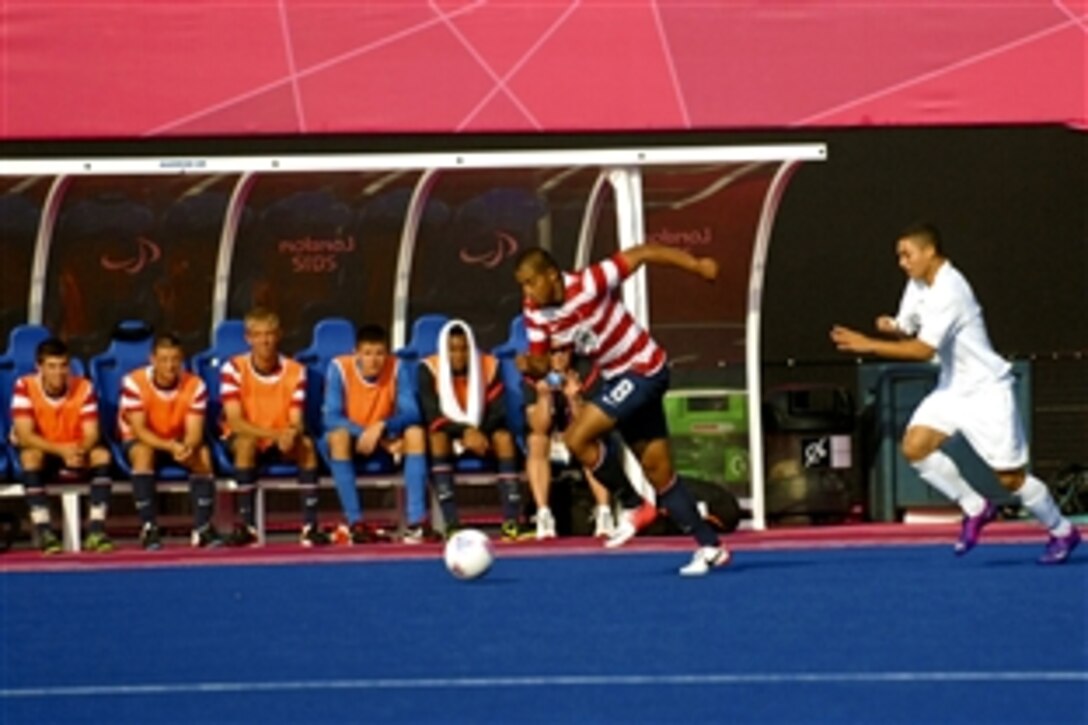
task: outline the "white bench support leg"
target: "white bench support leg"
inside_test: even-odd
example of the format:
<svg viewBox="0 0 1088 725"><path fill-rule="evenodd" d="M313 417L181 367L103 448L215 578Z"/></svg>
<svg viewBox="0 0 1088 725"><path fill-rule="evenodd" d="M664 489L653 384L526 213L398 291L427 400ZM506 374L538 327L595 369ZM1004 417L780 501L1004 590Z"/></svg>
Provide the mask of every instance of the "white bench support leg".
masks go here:
<svg viewBox="0 0 1088 725"><path fill-rule="evenodd" d="M255 520L257 531L257 536L259 545L264 546L266 542L266 521L265 490L259 485L257 485L255 495Z"/></svg>
<svg viewBox="0 0 1088 725"><path fill-rule="evenodd" d="M80 512L79 500L81 495L76 491L66 491L61 494L62 512L62 534L64 550L72 552L77 552L81 551Z"/></svg>

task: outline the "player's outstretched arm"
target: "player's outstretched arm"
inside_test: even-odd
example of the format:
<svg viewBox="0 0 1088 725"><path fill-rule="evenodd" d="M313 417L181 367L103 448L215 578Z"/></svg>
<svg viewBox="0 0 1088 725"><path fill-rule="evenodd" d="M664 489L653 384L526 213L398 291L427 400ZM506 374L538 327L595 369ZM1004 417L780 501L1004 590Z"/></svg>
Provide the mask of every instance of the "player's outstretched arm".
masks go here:
<svg viewBox="0 0 1088 725"><path fill-rule="evenodd" d="M644 244L621 252L629 268L632 272L644 264L657 264L679 268L697 275L708 281L714 281L718 274L718 262L710 257L697 257L681 249L657 244Z"/></svg>
<svg viewBox="0 0 1088 725"><path fill-rule="evenodd" d="M908 332L900 328L895 317L888 315L882 315L876 318L875 327L878 332L895 339L906 339L912 337Z"/></svg>
<svg viewBox="0 0 1088 725"><path fill-rule="evenodd" d="M830 338L839 351L860 354L869 354L884 358L911 361L927 361L933 358L935 351L931 346L915 338L888 340L874 338L847 327L836 325L831 328Z"/></svg>

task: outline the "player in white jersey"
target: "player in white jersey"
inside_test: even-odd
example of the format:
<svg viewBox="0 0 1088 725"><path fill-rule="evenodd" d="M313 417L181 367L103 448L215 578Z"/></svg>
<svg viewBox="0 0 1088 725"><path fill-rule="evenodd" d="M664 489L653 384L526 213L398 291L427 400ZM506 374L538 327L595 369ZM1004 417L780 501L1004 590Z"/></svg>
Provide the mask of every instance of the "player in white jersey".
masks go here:
<svg viewBox="0 0 1088 725"><path fill-rule="evenodd" d="M616 428L639 459L646 476L657 492L658 505L666 510L682 530L693 535L699 546L690 563L679 570L683 576L700 576L730 561L730 553L721 545L714 529L700 517L694 499L672 467L662 401L670 381L665 352L638 324L620 301L620 284L646 262L681 268L712 282L717 278L718 264L711 258L697 258L679 249L656 245L643 245L616 254L575 273L562 273L550 255L539 247L526 250L516 259L515 276L525 295L523 310L529 344L528 354L518 358L519 368L532 379L541 379L551 370L549 354L552 345L573 345L575 352L595 362L604 381L584 404L564 433L564 443L581 464L612 492L618 491L625 481L618 453L603 441Z"/></svg>
<svg viewBox="0 0 1088 725"><path fill-rule="evenodd" d="M899 265L909 277L897 315L877 317L876 328L887 338L875 338L839 325L832 328L831 337L839 350L902 360L927 361L936 356L941 364L938 385L914 411L902 441L903 455L928 483L959 505L965 514L961 534L954 551L962 556L977 544L983 527L995 518L997 509L965 481L952 460L938 448L951 436L960 432L988 465L1003 486L1017 495L1023 505L1047 527L1050 537L1040 564L1063 563L1082 539L1077 529L1062 515L1045 484L1027 472L1027 447L1015 400L1011 365L994 351L990 343L980 307L967 280L943 254L939 231L931 224L919 224L906 229L896 242Z"/></svg>

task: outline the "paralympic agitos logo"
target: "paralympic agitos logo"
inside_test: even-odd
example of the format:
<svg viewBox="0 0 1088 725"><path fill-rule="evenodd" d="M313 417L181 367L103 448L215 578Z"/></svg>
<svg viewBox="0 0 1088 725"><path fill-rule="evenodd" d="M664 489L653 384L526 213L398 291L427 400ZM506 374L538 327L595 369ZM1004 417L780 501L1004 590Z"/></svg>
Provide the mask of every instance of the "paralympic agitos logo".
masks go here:
<svg viewBox="0 0 1088 725"><path fill-rule="evenodd" d="M495 244L494 248L479 252L462 247L459 252L460 261L469 265L479 265L489 269L497 267L506 259L517 253L519 246L517 239L509 233L499 230L494 233Z"/></svg>
<svg viewBox="0 0 1088 725"><path fill-rule="evenodd" d="M99 260L102 268L107 271L114 272L123 272L130 275L135 275L144 270L147 266L156 262L161 258L162 254L161 248L153 241L144 237L137 237L136 242L136 250L133 256L118 258L105 254L101 255Z"/></svg>

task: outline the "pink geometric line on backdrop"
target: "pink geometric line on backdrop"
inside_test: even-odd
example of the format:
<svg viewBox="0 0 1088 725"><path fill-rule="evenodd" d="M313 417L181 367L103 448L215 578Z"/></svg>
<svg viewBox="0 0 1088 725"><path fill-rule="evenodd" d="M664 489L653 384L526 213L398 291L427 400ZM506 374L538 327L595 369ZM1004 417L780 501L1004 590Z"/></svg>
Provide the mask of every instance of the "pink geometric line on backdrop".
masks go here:
<svg viewBox="0 0 1088 725"><path fill-rule="evenodd" d="M501 77L503 88L566 21L581 4L581 0L574 0L564 12L554 21L513 65ZM464 118L456 128L457 132L463 131L500 90L500 85L495 85ZM540 128L539 123L535 127Z"/></svg>
<svg viewBox="0 0 1088 725"><path fill-rule="evenodd" d="M1064 14L1075 22L1088 34L1088 16L1082 17L1078 16L1072 9L1068 8L1063 0L1052 0L1052 3Z"/></svg>
<svg viewBox="0 0 1088 725"><path fill-rule="evenodd" d="M677 102L685 128L691 128L691 121L686 101L676 69L672 52L668 37L664 28L657 0L651 0L651 6L655 24L660 38L668 72L672 82Z"/></svg>
<svg viewBox="0 0 1088 725"><path fill-rule="evenodd" d="M0 92L7 93L11 87L9 72L10 59L9 54L9 31L0 32ZM12 104L8 102L8 99L0 95L0 138L8 138L11 123L9 110ZM8 4L7 0L0 0L0 19L5 24L10 23Z"/></svg>
<svg viewBox="0 0 1088 725"><path fill-rule="evenodd" d="M495 84L496 88L505 94L536 130L541 130L542 126L539 121L523 103L520 99L506 84L504 79L499 76L488 62L482 56L475 46L471 43L449 18L443 10L432 0L427 1L433 11L441 17L444 24L469 54L485 71Z"/></svg>
<svg viewBox="0 0 1088 725"><path fill-rule="evenodd" d="M793 122L789 126L804 126L848 109L920 84L954 71L989 59L1078 25L1076 20L1068 19L1058 24L1048 27L1017 39L962 59L941 67L895 83L878 90L868 93Z"/></svg>
<svg viewBox="0 0 1088 725"><path fill-rule="evenodd" d="M279 0L278 5L286 57L297 119L300 133L306 133L306 121L297 74L294 46L292 40L289 22L287 15L286 0Z"/></svg>
<svg viewBox="0 0 1088 725"><path fill-rule="evenodd" d="M430 29L443 22L441 18L433 18L400 30L307 67L295 73L293 78L283 78L266 83L202 109L179 117L143 132L144 137L157 135L228 108L280 87L287 83L308 77L394 43L405 38ZM476 0L470 4L445 15L452 18L471 12L486 4L485 0Z"/></svg>

